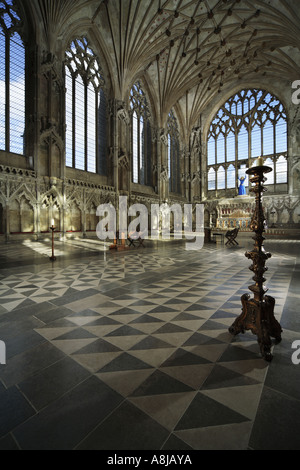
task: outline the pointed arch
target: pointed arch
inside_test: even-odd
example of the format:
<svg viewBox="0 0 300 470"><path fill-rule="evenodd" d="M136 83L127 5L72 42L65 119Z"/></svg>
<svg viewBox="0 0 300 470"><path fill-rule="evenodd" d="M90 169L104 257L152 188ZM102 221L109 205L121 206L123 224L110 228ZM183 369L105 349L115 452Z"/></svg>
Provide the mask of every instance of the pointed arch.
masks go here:
<svg viewBox="0 0 300 470"><path fill-rule="evenodd" d="M135 82L130 91L129 106L130 111L129 112L131 118L132 144L131 148L132 156L132 182L148 186L152 186L152 168L153 164L152 147L152 137L151 112L148 99L140 81Z"/></svg>
<svg viewBox="0 0 300 470"><path fill-rule="evenodd" d="M66 96L65 102L66 130L66 166L91 173L106 174L106 99L104 91L105 82L99 60L90 46L87 38L83 36L73 40L65 52L65 74Z"/></svg>
<svg viewBox="0 0 300 470"><path fill-rule="evenodd" d="M236 93L224 104L220 108L210 124L207 139L207 161L208 173L213 165L217 175L217 189L234 189L233 182L229 175L238 174L240 168L248 168L252 166L256 158L263 156L273 169L273 176L269 178L269 184L287 184L288 178L286 164L288 143L287 136L287 114L284 106L276 96L267 91L253 88L241 90ZM223 167L230 168L230 173L227 169L227 182L223 188ZM211 191L215 190L214 185L210 182L209 187ZM222 174L222 184L219 182ZM279 160L281 156L285 161Z"/></svg>

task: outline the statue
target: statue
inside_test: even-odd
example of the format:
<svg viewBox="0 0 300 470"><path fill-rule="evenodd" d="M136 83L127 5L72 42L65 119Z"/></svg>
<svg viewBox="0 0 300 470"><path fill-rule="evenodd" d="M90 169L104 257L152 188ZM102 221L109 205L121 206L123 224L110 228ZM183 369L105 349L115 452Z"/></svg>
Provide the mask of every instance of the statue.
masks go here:
<svg viewBox="0 0 300 470"><path fill-rule="evenodd" d="M246 189L244 185L244 184L246 180L246 178L245 177L241 177L240 179L239 177L240 184L239 188L239 192L238 194L239 196L243 196L246 195Z"/></svg>

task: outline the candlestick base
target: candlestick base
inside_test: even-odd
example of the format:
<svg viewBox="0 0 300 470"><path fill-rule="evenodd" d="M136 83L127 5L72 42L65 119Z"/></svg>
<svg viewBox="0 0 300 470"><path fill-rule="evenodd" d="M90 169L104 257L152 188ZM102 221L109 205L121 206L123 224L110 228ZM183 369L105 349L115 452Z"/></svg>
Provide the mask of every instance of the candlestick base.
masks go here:
<svg viewBox="0 0 300 470"><path fill-rule="evenodd" d="M52 232L52 256L48 259L53 262L57 261L56 260L56 257L54 255L54 234L56 227L55 229L54 224L52 224L52 227L51 225L50 229Z"/></svg>
<svg viewBox="0 0 300 470"><path fill-rule="evenodd" d="M263 300L260 302L250 298L250 294L245 294L241 297L242 307L242 313L235 321L229 329L230 333L235 336L246 331L251 330L253 334L257 336L261 354L264 359L269 362L272 361L273 356L271 355L272 342L271 338L275 338L277 344L281 342L282 338L281 336L282 330L281 326L275 318L274 314L275 300L273 297L265 295Z"/></svg>
<svg viewBox="0 0 300 470"><path fill-rule="evenodd" d="M255 242L253 250L244 255L253 262L249 269L254 273L253 281L254 285L249 286L249 290L255 295L252 300L249 294L245 294L241 297L242 305L242 313L229 329L229 332L235 336L240 333L244 333L247 330L251 330L253 334L257 335L261 353L263 357L266 361L271 361L273 357L271 353L272 342L271 337L275 338L276 342L280 342L282 330L280 325L274 315L275 300L273 297L266 295L267 290L264 285L265 280L264 275L268 270L266 266L266 261L272 257L271 253L265 252L263 244L265 239L263 235L266 227L266 222L262 202L262 196L266 189L264 186L266 179L263 174L272 172L272 168L263 165L251 168L245 172L250 176L250 181L253 185L249 191L255 193L255 208L250 226L255 235L253 239Z"/></svg>

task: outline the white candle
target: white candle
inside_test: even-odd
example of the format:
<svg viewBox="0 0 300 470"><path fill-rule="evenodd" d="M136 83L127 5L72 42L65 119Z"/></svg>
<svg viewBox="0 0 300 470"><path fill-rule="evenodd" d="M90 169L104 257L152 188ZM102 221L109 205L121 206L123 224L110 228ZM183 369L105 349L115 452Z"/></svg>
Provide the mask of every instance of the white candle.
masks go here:
<svg viewBox="0 0 300 470"><path fill-rule="evenodd" d="M257 166L263 166L264 162L262 157L259 157L257 160Z"/></svg>
<svg viewBox="0 0 300 470"><path fill-rule="evenodd" d="M53 218L51 221L51 227L54 227L55 222Z"/></svg>

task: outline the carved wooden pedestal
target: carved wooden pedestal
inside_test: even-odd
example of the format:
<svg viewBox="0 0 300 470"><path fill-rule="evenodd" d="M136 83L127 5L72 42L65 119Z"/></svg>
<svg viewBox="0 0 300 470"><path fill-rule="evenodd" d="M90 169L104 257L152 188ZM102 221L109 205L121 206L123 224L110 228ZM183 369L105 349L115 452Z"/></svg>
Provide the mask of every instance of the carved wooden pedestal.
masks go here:
<svg viewBox="0 0 300 470"><path fill-rule="evenodd" d="M271 338L275 338L276 342L280 342L282 330L280 325L274 315L275 300L273 297L266 295L267 290L264 285L265 279L264 274L268 269L265 265L267 260L272 257L270 253L265 252L263 245L266 223L262 203L262 195L266 190L262 184L266 181L263 175L273 170L269 167L263 166L257 166L248 170L247 174L251 176L250 181L255 184L250 190L256 194L256 200L255 211L250 226L255 234L254 240L255 244L253 250L246 253L246 257L252 260L253 263L249 269L255 273L253 279L256 283L248 288L252 291L255 297L251 299L249 294L244 294L241 299L242 303L242 313L229 329L229 332L234 335L250 330L258 337L258 341L263 358L268 361L272 360L271 348L272 344Z"/></svg>

